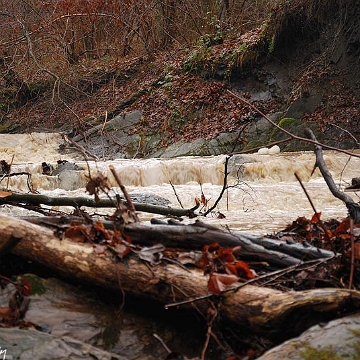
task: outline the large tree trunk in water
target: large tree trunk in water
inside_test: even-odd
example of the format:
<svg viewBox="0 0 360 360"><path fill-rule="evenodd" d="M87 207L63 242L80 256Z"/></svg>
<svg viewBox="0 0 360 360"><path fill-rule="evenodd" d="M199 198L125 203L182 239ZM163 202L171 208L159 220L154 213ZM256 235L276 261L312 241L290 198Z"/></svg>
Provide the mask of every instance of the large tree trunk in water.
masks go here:
<svg viewBox="0 0 360 360"><path fill-rule="evenodd" d="M0 237L5 240L14 237L22 240L12 249L12 253L47 266L67 277L84 281L88 283L112 290L123 292L144 298L155 300L163 304L167 304L207 295L207 286L208 278L198 269L187 270L175 264L165 262L151 267L132 255L120 261L115 259L111 252L107 251L103 254L97 254L91 244L77 243L65 238L61 240L55 236L52 230L21 220L13 218L0 214ZM349 311L360 306L360 292L341 289L321 289L298 292L283 292L269 288L247 285L235 291L227 291L216 298L219 305L219 319L228 320L244 328L246 332L252 332L269 339L286 338L296 334L317 322L339 316L340 312ZM208 305L206 300L200 300L195 303L204 313Z"/></svg>

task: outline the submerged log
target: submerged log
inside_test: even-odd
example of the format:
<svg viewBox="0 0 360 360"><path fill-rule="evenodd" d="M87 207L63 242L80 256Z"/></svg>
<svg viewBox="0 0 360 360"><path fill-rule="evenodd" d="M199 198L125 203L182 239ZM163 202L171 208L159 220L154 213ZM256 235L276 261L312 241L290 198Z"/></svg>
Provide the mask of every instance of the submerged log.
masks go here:
<svg viewBox="0 0 360 360"><path fill-rule="evenodd" d="M47 266L68 278L80 280L93 285L157 301L164 305L208 295L208 277L199 269L185 269L175 264L164 262L152 267L132 254L122 260L115 259L113 253L107 250L102 254L97 254L92 245L85 243L77 243L66 238L60 240L51 229L0 214L0 237L6 240L15 237L22 240L12 249L12 253ZM235 291L231 290L214 297L219 307L219 319L230 321L244 327L245 331L256 333L268 339L277 339L295 335L317 322L335 317L342 313L360 307L360 292L342 289L329 288L297 292L283 292L269 288L246 285ZM206 300L200 300L196 302L197 307L205 313L208 304ZM161 235L158 240L162 240Z"/></svg>

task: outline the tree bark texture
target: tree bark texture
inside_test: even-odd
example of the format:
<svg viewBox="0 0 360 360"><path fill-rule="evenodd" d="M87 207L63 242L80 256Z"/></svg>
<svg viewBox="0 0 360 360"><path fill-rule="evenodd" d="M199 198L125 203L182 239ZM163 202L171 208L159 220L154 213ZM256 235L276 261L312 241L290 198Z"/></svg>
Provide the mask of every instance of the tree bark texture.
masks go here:
<svg viewBox="0 0 360 360"><path fill-rule="evenodd" d="M124 231L127 236L128 234L134 243L140 243L148 245L152 245L161 239L161 243L166 246L191 250L202 250L203 246L207 244L217 242L224 247L232 247L241 246L240 257L257 261L265 261L275 266L284 267L299 264L301 261L313 259L334 257L334 253L311 246L305 247L301 244L290 244L267 238L254 236L238 232L226 232L198 221L193 225L186 226L180 225L155 224L150 227L140 223L126 225Z"/></svg>
<svg viewBox="0 0 360 360"><path fill-rule="evenodd" d="M12 249L12 253L47 266L68 278L76 279L111 290L119 291L136 296L157 301L164 305L208 295L207 285L208 277L199 269L187 270L177 265L164 261L158 265L151 266L131 255L122 260L115 259L113 253L107 250L104 254L97 254L91 244L74 242L69 239L59 239L50 229L18 219L0 214L0 237L4 240L14 238L22 240ZM247 285L235 291L228 291L212 298L219 305L219 319L226 320L241 326L248 331L261 335L269 339L278 339L297 334L320 320L330 319L360 307L360 292L342 289L329 288L296 292L283 292L269 288ZM208 304L206 300L198 300L195 305L205 313Z"/></svg>

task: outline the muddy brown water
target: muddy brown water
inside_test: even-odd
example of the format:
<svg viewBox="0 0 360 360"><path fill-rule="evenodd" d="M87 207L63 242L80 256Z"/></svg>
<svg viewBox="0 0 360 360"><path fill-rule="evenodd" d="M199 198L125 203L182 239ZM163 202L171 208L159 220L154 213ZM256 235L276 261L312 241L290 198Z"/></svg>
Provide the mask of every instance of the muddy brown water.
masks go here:
<svg viewBox="0 0 360 360"><path fill-rule="evenodd" d="M65 157L58 152L61 137L57 134L36 134L22 135L1 135L0 158L12 163L12 172L30 171L32 184L39 193L51 196L86 196L85 187L88 177L88 166L93 175L99 170L108 177L112 187L111 194L121 193L109 169L109 165L113 165L129 192L160 196L169 200L170 206L179 207L178 197L184 207L192 207L203 192L210 207L218 197L223 185L225 155L206 157L187 157L171 159L119 159L103 162L83 162L76 153L66 155L66 160L73 162L85 170L70 172L67 178L42 175L41 163L45 161L56 166L56 161ZM126 299L125 312L118 318L121 300L99 290L64 284L66 290L61 290L52 276L45 276L45 281L49 287L47 322L53 333L61 336L64 328L101 347L107 347L112 351L132 359L158 359L164 357L164 349L153 336L154 332L160 334L171 348L183 351L190 357L198 355L203 344L206 329L197 314L165 310L154 304L140 302L134 299ZM348 215L345 206L331 194L317 169L311 176L316 156L311 152L292 153L236 155L230 161L229 187L213 213L201 220L217 226L259 235L278 231L300 216L311 217L314 212L295 177L294 171L300 176L317 210L322 213L322 219L342 218ZM340 153L326 151L323 155L335 181L341 189L350 184L351 178L359 176L360 160ZM2 178L1 186L16 191L28 192L26 176ZM47 323L41 320L45 307L40 298L33 301L29 314L35 322ZM16 216L36 215L25 210L5 205L0 207L0 211ZM111 214L113 209L87 209L96 213ZM68 305L52 306L69 295ZM153 215L140 212L141 221L148 221ZM73 312L86 316L69 321ZM73 209L57 207L53 210L69 211ZM216 217L219 212L226 216L221 220ZM358 198L355 192L352 197Z"/></svg>

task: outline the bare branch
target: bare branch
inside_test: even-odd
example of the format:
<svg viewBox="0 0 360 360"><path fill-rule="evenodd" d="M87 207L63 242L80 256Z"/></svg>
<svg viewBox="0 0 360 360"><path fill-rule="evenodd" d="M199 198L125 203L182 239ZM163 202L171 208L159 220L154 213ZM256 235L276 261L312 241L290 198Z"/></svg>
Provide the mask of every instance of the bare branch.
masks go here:
<svg viewBox="0 0 360 360"><path fill-rule="evenodd" d="M139 222L139 219L136 213L136 210L134 205L126 189L116 171L113 165L110 165L109 168L113 175L116 181L123 193L126 200L128 204L128 208L132 215L135 222Z"/></svg>
<svg viewBox="0 0 360 360"><path fill-rule="evenodd" d="M306 136L308 136L315 145L316 162L315 166L318 167L327 185L332 194L337 198L343 201L348 209L350 217L354 220L355 224L360 222L360 208L359 204L355 202L352 198L343 192L338 189L333 179L331 174L326 165L322 155L322 149L321 145L317 141L315 136L310 129L306 129L305 132Z"/></svg>
<svg viewBox="0 0 360 360"><path fill-rule="evenodd" d="M224 193L228 187L227 184L228 169L228 163L231 156L227 156L225 160L224 171L223 186L221 191L217 199L212 207L207 210L204 214L204 216L208 215L213 209L215 209L218 204L223 196Z"/></svg>
<svg viewBox="0 0 360 360"><path fill-rule="evenodd" d="M0 198L0 204L8 204L16 206L22 204L28 204L37 205L41 204L49 206L67 206L77 208L84 206L84 207L99 208L113 208L117 206L115 199L102 199L98 202L95 202L92 198L86 197L51 197L46 195L36 194L23 194L13 193L12 195L4 198ZM136 211L145 212L167 216L171 215L179 217L193 214L194 209L188 209L172 208L164 206L141 203L133 203Z"/></svg>

